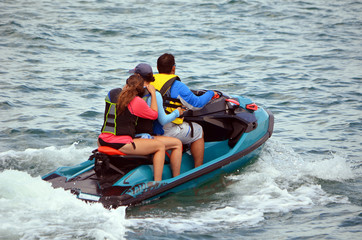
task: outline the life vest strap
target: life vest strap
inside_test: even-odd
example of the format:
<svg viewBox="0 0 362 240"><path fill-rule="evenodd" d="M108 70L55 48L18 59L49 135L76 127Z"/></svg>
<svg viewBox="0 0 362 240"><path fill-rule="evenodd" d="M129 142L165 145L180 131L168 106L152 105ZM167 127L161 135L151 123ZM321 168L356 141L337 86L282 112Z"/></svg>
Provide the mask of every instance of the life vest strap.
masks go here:
<svg viewBox="0 0 362 240"><path fill-rule="evenodd" d="M174 77L170 79L161 87L160 92L163 97L168 91L169 91L175 80L181 81L179 80L181 79L177 76L175 77Z"/></svg>
<svg viewBox="0 0 362 240"><path fill-rule="evenodd" d="M169 96L163 96L163 106L166 107L177 108L181 106L182 104L180 100L180 99L168 97ZM174 103L171 103L172 102Z"/></svg>
<svg viewBox="0 0 362 240"><path fill-rule="evenodd" d="M163 99L169 101L178 102L176 103L181 103L180 99L176 98L169 97L167 96L163 96Z"/></svg>
<svg viewBox="0 0 362 240"><path fill-rule="evenodd" d="M177 108L182 106L180 105L179 105L168 103L164 103L163 106L166 107Z"/></svg>

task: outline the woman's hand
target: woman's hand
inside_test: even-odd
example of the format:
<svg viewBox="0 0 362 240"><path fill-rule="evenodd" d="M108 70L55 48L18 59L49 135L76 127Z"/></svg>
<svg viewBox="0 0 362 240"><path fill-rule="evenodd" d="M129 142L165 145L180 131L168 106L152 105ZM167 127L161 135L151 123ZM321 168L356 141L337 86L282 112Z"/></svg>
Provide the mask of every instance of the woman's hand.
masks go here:
<svg viewBox="0 0 362 240"><path fill-rule="evenodd" d="M147 89L151 95L155 95L156 90L154 86L150 84L146 86Z"/></svg>
<svg viewBox="0 0 362 240"><path fill-rule="evenodd" d="M155 91L156 93L156 91L154 86L150 84L149 83L146 87L148 91L151 95L151 103L150 108L157 112L158 112L157 102L156 97Z"/></svg>
<svg viewBox="0 0 362 240"><path fill-rule="evenodd" d="M186 109L179 107L177 109L179 112L179 116L181 116L186 110Z"/></svg>

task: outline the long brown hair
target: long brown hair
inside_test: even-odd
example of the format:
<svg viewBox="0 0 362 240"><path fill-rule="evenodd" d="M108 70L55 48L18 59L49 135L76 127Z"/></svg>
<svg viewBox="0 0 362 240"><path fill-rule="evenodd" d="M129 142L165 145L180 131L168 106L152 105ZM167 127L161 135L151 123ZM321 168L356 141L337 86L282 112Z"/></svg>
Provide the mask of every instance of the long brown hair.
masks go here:
<svg viewBox="0 0 362 240"><path fill-rule="evenodd" d="M132 100L133 100L134 97L138 96L142 96L144 92L144 81L142 77L138 75L132 75L127 79L126 84L122 91L121 92L118 97L117 104L117 115L121 114Z"/></svg>

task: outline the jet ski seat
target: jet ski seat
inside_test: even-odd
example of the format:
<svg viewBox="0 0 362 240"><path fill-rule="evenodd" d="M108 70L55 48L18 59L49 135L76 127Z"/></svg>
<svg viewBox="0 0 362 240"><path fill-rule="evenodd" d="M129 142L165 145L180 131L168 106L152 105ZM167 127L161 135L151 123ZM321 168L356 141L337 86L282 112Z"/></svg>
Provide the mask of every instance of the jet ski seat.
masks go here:
<svg viewBox="0 0 362 240"><path fill-rule="evenodd" d="M100 146L99 148L92 151L93 154L89 157L89 160L95 160L94 166L94 170L97 176L101 178L111 171L120 173L118 174L124 175L132 169L138 166L143 165L153 165L153 155L127 155L119 150L106 146Z"/></svg>

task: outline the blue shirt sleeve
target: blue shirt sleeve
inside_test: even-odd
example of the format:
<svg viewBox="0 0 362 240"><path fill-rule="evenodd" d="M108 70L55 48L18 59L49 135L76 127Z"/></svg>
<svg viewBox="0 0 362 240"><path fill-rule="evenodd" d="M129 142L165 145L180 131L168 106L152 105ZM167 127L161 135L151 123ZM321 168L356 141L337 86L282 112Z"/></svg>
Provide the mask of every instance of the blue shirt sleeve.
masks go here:
<svg viewBox="0 0 362 240"><path fill-rule="evenodd" d="M202 95L201 96L197 96L183 83L179 81L175 81L171 88L171 97L180 99L183 105L190 109L199 109L203 107L211 100L214 95L214 91L208 91Z"/></svg>
<svg viewBox="0 0 362 240"><path fill-rule="evenodd" d="M163 99L161 94L157 91L156 92L156 96L158 111L158 119L157 119L162 126L174 120L178 117L179 117L179 113L178 110L174 110L172 113L168 114L165 113L163 105ZM147 103L150 107L151 103L151 98L150 96L147 100Z"/></svg>

